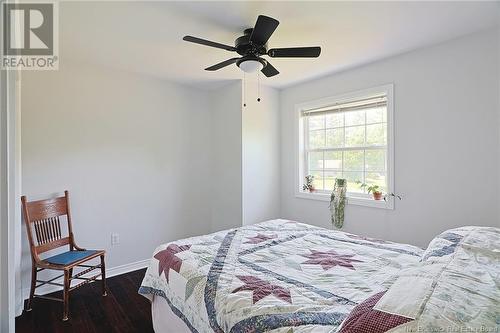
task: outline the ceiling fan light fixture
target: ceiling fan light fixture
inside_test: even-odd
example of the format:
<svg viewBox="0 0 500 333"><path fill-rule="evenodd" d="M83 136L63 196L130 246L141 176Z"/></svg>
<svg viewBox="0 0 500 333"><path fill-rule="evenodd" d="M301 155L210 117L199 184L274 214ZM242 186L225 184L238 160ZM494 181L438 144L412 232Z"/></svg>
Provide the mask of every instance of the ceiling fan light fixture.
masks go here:
<svg viewBox="0 0 500 333"><path fill-rule="evenodd" d="M234 46L223 44L192 36L184 36L183 40L189 42L234 52L238 53L241 57L232 58L221 62L206 68L207 71L216 71L228 66L235 64L243 71L247 73L254 73L260 71L268 78L279 74L279 71L261 56L269 56L272 58L315 58L319 56L321 52L321 47L302 47L280 48L268 49L267 44L269 39L279 25L279 21L273 18L263 15L259 15L253 28L244 29L244 35L237 38L234 43Z"/></svg>
<svg viewBox="0 0 500 333"><path fill-rule="evenodd" d="M264 66L262 62L257 60L248 59L241 62L238 65L240 69L247 73L253 73L262 70Z"/></svg>

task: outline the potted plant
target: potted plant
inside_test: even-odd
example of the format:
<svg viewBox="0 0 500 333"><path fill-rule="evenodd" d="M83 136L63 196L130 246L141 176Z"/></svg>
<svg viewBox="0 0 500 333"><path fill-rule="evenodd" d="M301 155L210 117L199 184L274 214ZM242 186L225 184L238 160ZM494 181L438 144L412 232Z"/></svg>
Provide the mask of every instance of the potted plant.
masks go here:
<svg viewBox="0 0 500 333"><path fill-rule="evenodd" d="M305 176L305 184L303 184L303 188L301 188L305 191L309 191L311 193L313 193L315 190L314 183L313 185L314 180L314 176L310 175L306 175L308 176Z"/></svg>
<svg viewBox="0 0 500 333"><path fill-rule="evenodd" d="M378 185L371 185L364 183L360 183L362 182L358 181L355 183L361 184L360 187L366 189L367 192L372 194L374 200L381 200L383 197L383 193L380 189L380 186Z"/></svg>
<svg viewBox="0 0 500 333"><path fill-rule="evenodd" d="M346 179L336 178L334 188L331 194L330 199L331 222L338 228L342 228L344 221L344 212L347 201L346 192L347 194L347 183Z"/></svg>

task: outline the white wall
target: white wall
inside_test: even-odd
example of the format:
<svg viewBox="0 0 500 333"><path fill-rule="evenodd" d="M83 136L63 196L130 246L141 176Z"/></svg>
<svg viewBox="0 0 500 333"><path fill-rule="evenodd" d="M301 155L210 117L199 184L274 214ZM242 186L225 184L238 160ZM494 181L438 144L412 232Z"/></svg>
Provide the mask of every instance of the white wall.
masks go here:
<svg viewBox="0 0 500 333"><path fill-rule="evenodd" d="M497 35L497 43L499 50L500 48L500 25L498 26ZM497 66L498 76L500 79L500 57L498 57L497 62ZM498 164L500 167L500 130L499 131L499 139L498 160ZM499 106L500 104L500 83L497 88L497 94L499 102ZM498 186L500 190L500 176L499 174L498 181ZM499 115L498 122L498 128L500 129L500 117ZM498 20L500 23L500 9L498 12ZM498 214L500 217L500 205L496 205L498 206Z"/></svg>
<svg viewBox="0 0 500 333"><path fill-rule="evenodd" d="M23 193L30 199L38 199L66 189L70 191L76 241L82 246L88 248L106 249L109 268L150 258L155 247L168 241L209 232L211 211L210 197L212 192L211 179L212 116L208 107L209 97L206 92L150 78L83 64L72 64L65 61L58 71L29 71L24 74L22 84L22 155ZM28 286L30 261L26 244L23 255L23 269L24 287ZM110 246L111 232L120 233L120 245ZM22 240L26 243L26 237L23 230Z"/></svg>
<svg viewBox="0 0 500 333"><path fill-rule="evenodd" d="M7 183L8 175L7 170L8 165L7 154L8 143L7 126L8 120L7 116L8 112L7 95L7 71L0 71L0 221L8 221L8 181ZM8 310L9 305L8 284L8 236L9 232L8 223L1 223L0 226L0 332L7 332L9 328L9 317L11 314Z"/></svg>
<svg viewBox="0 0 500 333"><path fill-rule="evenodd" d="M279 217L280 213L279 166L280 157L279 152L279 92L272 88L261 86L261 102L257 102L257 87L256 82L247 82L246 95L246 107L242 107L242 81L235 81L221 88L210 91L212 117L212 142L213 146L212 161L212 192L210 197L212 206L211 225L211 230L216 231Z"/></svg>
<svg viewBox="0 0 500 333"><path fill-rule="evenodd" d="M87 248L105 248L108 252L108 268L149 258L155 246L170 240L241 226L243 222L253 223L280 216L279 162L279 94L277 90L261 86L261 103L256 102L256 89L249 89L247 107L242 110L242 81L234 81L222 87L208 92L123 72L86 64L66 62L57 72L29 72L23 80L22 138L23 182L22 192L31 199L38 199L69 188L71 194L77 241ZM23 263L24 288L28 286L29 254L23 229L24 252ZM115 232L120 233L120 245L110 246L110 235Z"/></svg>
<svg viewBox="0 0 500 333"><path fill-rule="evenodd" d="M281 132L282 136L281 165L282 177L281 184L281 212L283 217L330 228L328 202L296 198L294 194L294 129L293 113L295 104L388 83L394 83L395 95L395 190L404 196L404 200L396 203L395 211L349 205L346 210L345 230L356 233L424 246L439 232L445 229L465 225L480 225L499 226L499 156L500 152L499 131L500 102L498 97L499 87L499 53L498 30L491 30L409 53L285 89L281 93Z"/></svg>
<svg viewBox="0 0 500 333"><path fill-rule="evenodd" d="M243 185L243 224L250 224L280 217L280 136L279 91L270 87L260 86L260 93L261 102L257 102L257 83L249 79L246 85L246 106L242 110L242 145L243 175L242 179Z"/></svg>
<svg viewBox="0 0 500 333"><path fill-rule="evenodd" d="M212 174L210 175L212 183L212 191L204 200L211 205L211 230L216 231L241 226L242 222L242 138L242 121L241 117L242 95L241 81L235 81L223 87L210 92L210 106L213 116L211 120L212 128L212 141L213 147L212 160Z"/></svg>
<svg viewBox="0 0 500 333"><path fill-rule="evenodd" d="M13 331L15 323L14 319L15 315L20 313L20 302L16 302L16 297L20 295L20 290L15 282L19 277L19 265L20 259L19 252L20 244L19 197L19 180L18 176L19 158L18 154L20 141L17 135L18 131L20 108L19 91L20 73L13 71L1 71L0 78L0 180L0 217L2 222L0 228L0 332Z"/></svg>

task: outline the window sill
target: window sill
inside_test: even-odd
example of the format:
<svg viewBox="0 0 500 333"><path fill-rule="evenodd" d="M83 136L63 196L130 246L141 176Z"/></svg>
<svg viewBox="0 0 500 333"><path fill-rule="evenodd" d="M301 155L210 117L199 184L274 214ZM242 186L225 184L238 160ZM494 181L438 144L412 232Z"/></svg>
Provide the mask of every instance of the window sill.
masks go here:
<svg viewBox="0 0 500 333"><path fill-rule="evenodd" d="M347 196L347 205L353 205L384 209L393 210L394 208L394 200L395 199L391 198L387 201L381 200L376 200L369 198L351 196ZM299 191L295 195L297 198L313 200L323 201L330 202L330 193L312 193Z"/></svg>

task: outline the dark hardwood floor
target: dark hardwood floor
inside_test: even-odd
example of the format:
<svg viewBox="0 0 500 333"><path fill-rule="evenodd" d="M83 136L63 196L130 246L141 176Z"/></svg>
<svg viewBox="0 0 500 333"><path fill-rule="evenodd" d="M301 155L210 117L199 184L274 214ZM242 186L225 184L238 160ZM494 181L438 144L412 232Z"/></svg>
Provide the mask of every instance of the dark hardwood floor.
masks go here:
<svg viewBox="0 0 500 333"><path fill-rule="evenodd" d="M22 333L35 332L39 333L76 332L139 332L144 333L153 332L151 317L150 304L148 300L137 293L139 287L146 269L143 269L107 279L108 293L107 297L102 297L100 291L100 282L90 284L77 289L70 294L70 320L62 322L62 303L58 302L35 298L33 302L33 311L24 313L16 319L16 332ZM61 297L63 292L56 292L49 296Z"/></svg>

